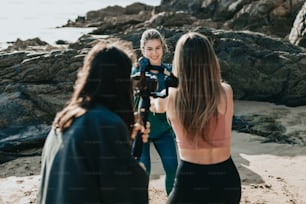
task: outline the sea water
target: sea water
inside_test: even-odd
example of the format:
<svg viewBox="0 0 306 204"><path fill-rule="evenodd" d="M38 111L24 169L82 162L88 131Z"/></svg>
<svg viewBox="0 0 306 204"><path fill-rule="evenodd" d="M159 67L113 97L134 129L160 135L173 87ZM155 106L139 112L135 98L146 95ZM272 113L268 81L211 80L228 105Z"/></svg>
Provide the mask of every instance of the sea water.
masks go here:
<svg viewBox="0 0 306 204"><path fill-rule="evenodd" d="M58 28L67 23L68 20L75 20L79 16L85 16L88 11L101 9L110 6L117 5L125 7L135 2L139 2L154 6L159 5L161 0L25 0L1 0L0 9L0 49L7 47L9 42L13 42L18 38L22 40L38 37L42 40L54 45L56 40L64 40L70 42L74 42L82 35L92 31L93 28Z"/></svg>

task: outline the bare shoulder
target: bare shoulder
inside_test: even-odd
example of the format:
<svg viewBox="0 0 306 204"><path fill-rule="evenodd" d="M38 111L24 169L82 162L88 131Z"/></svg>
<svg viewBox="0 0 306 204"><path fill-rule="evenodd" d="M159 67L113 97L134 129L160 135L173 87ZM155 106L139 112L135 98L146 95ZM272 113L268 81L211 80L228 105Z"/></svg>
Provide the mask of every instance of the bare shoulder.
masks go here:
<svg viewBox="0 0 306 204"><path fill-rule="evenodd" d="M221 83L223 88L227 95L227 96L232 98L233 96L233 91L231 85L225 82L223 82Z"/></svg>
<svg viewBox="0 0 306 204"><path fill-rule="evenodd" d="M233 91L231 85L225 82L222 82L222 86L226 95L225 98L226 96L226 105L227 103L225 110L226 108L226 113L227 111L230 118L233 114Z"/></svg>

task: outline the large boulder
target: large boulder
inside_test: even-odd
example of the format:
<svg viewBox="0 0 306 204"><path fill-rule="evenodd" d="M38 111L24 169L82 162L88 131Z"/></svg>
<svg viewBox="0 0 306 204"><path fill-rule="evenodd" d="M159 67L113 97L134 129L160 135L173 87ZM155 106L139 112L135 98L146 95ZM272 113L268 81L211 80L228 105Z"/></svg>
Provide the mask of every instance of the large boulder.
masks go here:
<svg viewBox="0 0 306 204"><path fill-rule="evenodd" d="M221 0L192 0L188 1L174 0L161 0L161 6L164 11L183 11L193 15L200 19L211 19L216 22L220 22L223 24L223 28L238 30L247 30L264 33L276 37L287 37L291 29L296 15L306 0L285 1L283 0L250 0L246 1L228 0L227 1Z"/></svg>

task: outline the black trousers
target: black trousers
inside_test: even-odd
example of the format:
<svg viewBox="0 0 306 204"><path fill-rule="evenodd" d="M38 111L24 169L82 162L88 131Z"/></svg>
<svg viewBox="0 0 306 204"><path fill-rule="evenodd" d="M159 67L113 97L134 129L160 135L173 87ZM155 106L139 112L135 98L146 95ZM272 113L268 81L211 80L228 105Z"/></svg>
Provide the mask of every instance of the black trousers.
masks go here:
<svg viewBox="0 0 306 204"><path fill-rule="evenodd" d="M241 197L241 183L239 174L235 165L231 157L229 159L223 162L215 164L209 165L204 165L196 164L184 161L181 160L178 168L175 182L174 187L167 201L167 204L239 204Z"/></svg>

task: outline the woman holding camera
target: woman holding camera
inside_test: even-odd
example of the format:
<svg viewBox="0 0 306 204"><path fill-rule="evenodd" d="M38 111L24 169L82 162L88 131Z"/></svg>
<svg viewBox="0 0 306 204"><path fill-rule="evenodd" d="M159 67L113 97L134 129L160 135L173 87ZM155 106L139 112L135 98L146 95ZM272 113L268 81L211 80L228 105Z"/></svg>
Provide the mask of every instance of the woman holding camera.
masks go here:
<svg viewBox="0 0 306 204"><path fill-rule="evenodd" d="M177 166L178 165L176 147L175 143L175 139L173 131L167 120L165 112L155 113L153 107L151 107L148 117L151 127L149 137L149 142L144 144L140 160L145 166L148 175L150 175L151 170L150 147L150 143L152 143L156 149L161 159L162 163L165 173L165 187L167 195L169 195L172 189L175 177ZM167 49L167 46L164 39L158 30L154 29L149 29L143 32L140 42L141 51L143 56L142 60L139 64L139 66L135 67L132 72L134 74L143 70L147 70L148 74L157 78L157 93L165 88L164 82L166 75L164 71L170 73L172 66L162 63L162 59L164 50ZM147 67L141 67L143 66L149 66Z"/></svg>
<svg viewBox="0 0 306 204"><path fill-rule="evenodd" d="M207 37L197 32L191 32L183 35L178 41L176 45L173 63L173 74L179 78L179 84L177 88L169 90L169 95L167 99L154 100L159 111L167 110L167 115L175 132L180 158L180 164L177 172L175 184L166 204L188 203L192 204L215 203L220 203L239 204L241 196L241 183L239 173L231 157L231 134L233 111L233 92L231 86L221 79L221 72L219 63L213 47Z"/></svg>

